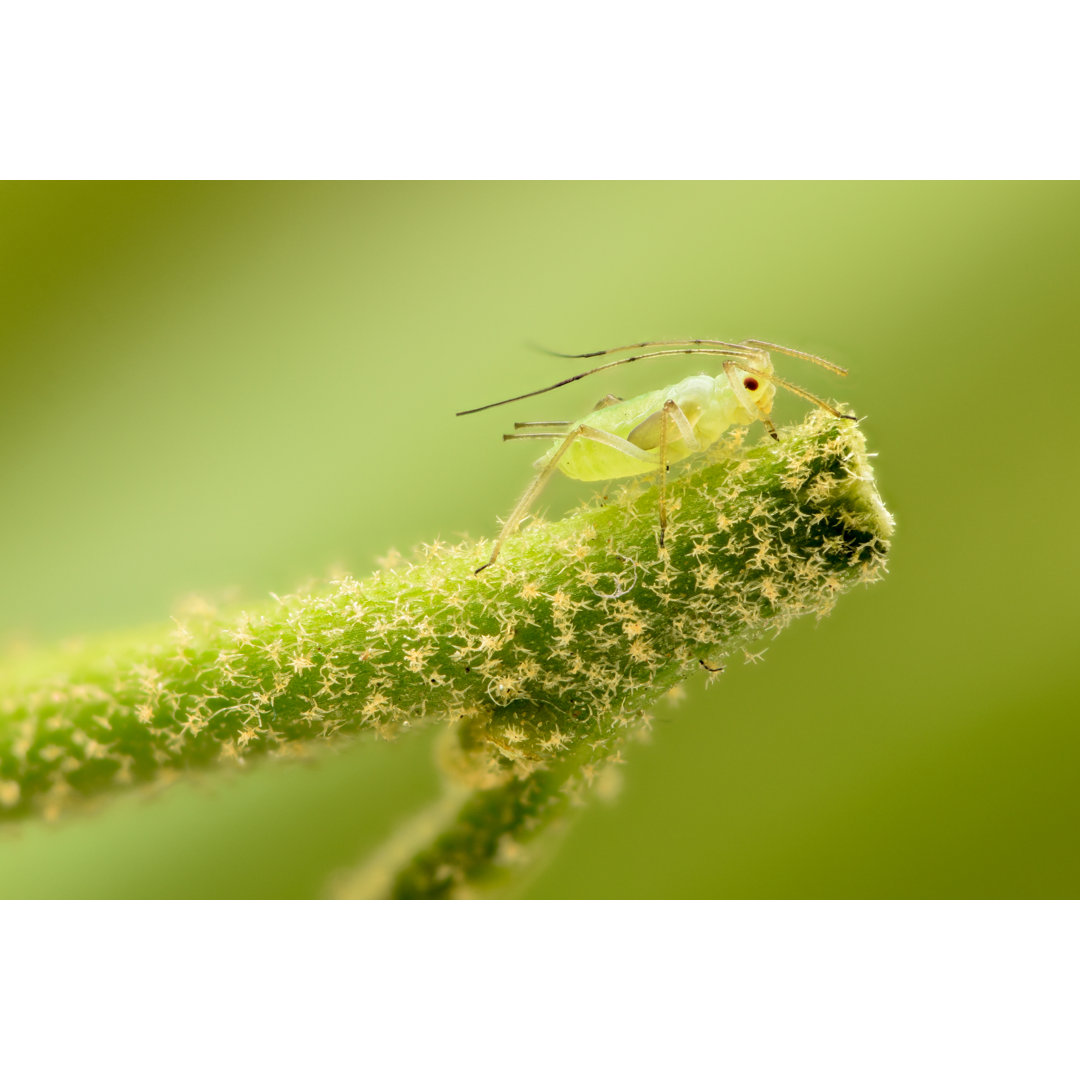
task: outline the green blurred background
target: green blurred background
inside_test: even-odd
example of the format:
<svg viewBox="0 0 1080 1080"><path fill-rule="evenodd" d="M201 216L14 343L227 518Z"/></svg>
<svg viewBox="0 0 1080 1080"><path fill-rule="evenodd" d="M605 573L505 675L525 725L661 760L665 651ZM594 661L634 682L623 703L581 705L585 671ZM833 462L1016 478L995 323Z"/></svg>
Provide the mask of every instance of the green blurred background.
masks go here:
<svg viewBox="0 0 1080 1080"><path fill-rule="evenodd" d="M571 183L565 184L10 184L0 187L0 640L13 651L164 620L186 594L258 598L342 566L364 575L379 555L439 536L489 535L526 484L535 447L500 444L511 420L581 413L603 392L633 393L701 369L694 361L610 374L541 402L456 420L453 411L539 386L570 368L527 348L529 340L572 352L668 336L761 337L816 352L851 368L846 383L794 361L780 361L791 378L852 403L876 452L880 489L899 523L889 578L843 598L827 621L795 625L769 645L763 665L733 664L711 689L693 681L681 706L660 710L651 745L632 747L619 800L589 808L526 891L532 897L1051 897L1080 892L1076 409L1080 331L1080 188L1072 184ZM267 765L113 803L89 817L0 833L0 896L310 896L436 791L429 735L357 746L312 765ZM560 477L545 498L552 513L570 506L588 490ZM782 421L802 414L800 400L778 397Z"/></svg>

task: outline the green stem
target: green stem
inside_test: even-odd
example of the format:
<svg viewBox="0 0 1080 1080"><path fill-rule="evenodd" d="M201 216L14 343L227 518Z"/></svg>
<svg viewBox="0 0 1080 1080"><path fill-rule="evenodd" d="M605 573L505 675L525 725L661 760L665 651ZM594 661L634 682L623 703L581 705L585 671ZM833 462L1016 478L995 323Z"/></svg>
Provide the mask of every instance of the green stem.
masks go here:
<svg viewBox="0 0 1080 1080"><path fill-rule="evenodd" d="M80 652L38 660L35 671L0 674L0 820L36 813L50 817L91 797L227 761L287 754L312 741L365 731L388 738L404 726L443 721L452 735L441 757L452 782L476 794L457 800L454 820L422 849L400 858L393 888L400 894L444 895L482 880L585 792L605 767L618 762L624 740L648 722L647 709L661 694L699 667L717 668L723 656L804 614L824 615L842 590L881 575L892 525L873 485L862 435L854 424L818 411L771 443L702 464L668 483L669 526L664 550L657 547L657 490L649 484L630 487L605 506L582 508L556 523L534 525L507 543L498 563L476 576L488 544L430 545L417 563L383 570L363 582L347 577L229 618L209 611L191 613L174 630L124 645L92 644Z"/></svg>

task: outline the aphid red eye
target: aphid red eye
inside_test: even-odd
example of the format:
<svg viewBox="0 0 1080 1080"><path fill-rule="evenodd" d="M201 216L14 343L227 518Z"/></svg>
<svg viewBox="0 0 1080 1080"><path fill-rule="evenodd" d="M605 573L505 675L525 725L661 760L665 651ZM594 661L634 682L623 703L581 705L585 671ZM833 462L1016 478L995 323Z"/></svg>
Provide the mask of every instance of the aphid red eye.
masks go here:
<svg viewBox="0 0 1080 1080"><path fill-rule="evenodd" d="M752 377L746 377L743 384L745 388L750 391L754 391L757 390L759 385L758 380Z"/></svg>

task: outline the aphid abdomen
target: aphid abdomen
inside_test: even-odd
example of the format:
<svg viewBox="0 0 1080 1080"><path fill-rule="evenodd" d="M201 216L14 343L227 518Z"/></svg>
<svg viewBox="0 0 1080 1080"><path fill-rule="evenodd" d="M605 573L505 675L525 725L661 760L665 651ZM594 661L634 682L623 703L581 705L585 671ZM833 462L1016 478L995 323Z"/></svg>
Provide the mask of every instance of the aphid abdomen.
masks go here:
<svg viewBox="0 0 1080 1080"><path fill-rule="evenodd" d="M657 464L630 457L608 446L585 439L578 439L559 462L558 469L570 478L587 482L623 478L657 471ZM669 454L669 460L681 460L685 453L680 456ZM538 462L538 466L546 462L547 456Z"/></svg>
<svg viewBox="0 0 1080 1080"><path fill-rule="evenodd" d="M599 409L582 418L579 424L606 432L628 442L649 456L647 460L627 454L612 446L587 438L577 438L558 462L558 469L571 478L584 481L598 481L622 478L654 472L659 466L659 435L664 404L669 400L675 401L694 430L708 411L715 408L715 381L710 376L693 376L673 386L650 392ZM679 433L669 430L666 456L669 463L681 461L696 451L687 446ZM549 461L558 448L558 443L535 464L540 468ZM716 440L714 434L702 446Z"/></svg>

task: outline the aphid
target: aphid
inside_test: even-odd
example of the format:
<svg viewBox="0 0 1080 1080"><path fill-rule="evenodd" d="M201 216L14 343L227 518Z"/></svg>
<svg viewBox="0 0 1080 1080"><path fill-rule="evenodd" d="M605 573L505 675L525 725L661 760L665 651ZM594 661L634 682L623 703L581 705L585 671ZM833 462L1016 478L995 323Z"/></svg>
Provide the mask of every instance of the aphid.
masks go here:
<svg viewBox="0 0 1080 1080"><path fill-rule="evenodd" d="M649 358L698 354L723 357L720 375L701 374L626 400L608 394L578 421L538 421L514 423L518 433L503 435L504 440L551 439L557 442L533 464L538 472L505 523L487 562L475 570L477 574L494 563L506 539L515 531L556 469L573 478L588 481L622 478L658 470L659 479L659 546L663 548L667 523L665 492L667 466L711 447L730 426L746 426L759 419L774 439L779 438L769 417L777 385L803 397L838 417L854 420L854 416L841 413L816 396L774 374L770 351L814 362L838 375L847 375L846 369L811 354L754 339L733 343L704 339L636 343L583 354L552 354L575 359L593 358L636 349L650 350L604 363L535 391L457 413L463 416L542 394L607 369ZM524 427L543 430L521 432Z"/></svg>

